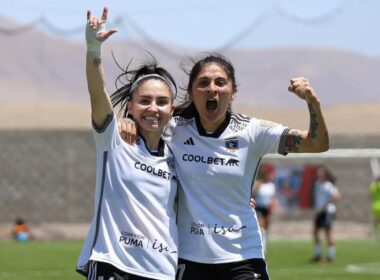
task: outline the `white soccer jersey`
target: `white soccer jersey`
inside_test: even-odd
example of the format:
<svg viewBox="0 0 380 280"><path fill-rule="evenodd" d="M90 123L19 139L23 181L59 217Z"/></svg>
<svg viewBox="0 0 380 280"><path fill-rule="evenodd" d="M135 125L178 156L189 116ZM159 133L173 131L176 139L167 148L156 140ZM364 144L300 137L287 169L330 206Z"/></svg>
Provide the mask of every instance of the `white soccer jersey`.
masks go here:
<svg viewBox="0 0 380 280"><path fill-rule="evenodd" d="M162 143L161 156L154 156L150 154L141 138L132 146L123 142L118 132L116 120L112 113L103 131L94 131L94 135L97 154L97 169L95 201L95 214L77 265L78 271L86 272L88 262L91 260L109 263L123 271L144 277L155 279L175 279L178 254L177 246L178 240L174 203L177 187L177 176L174 170L174 160L168 148Z"/></svg>
<svg viewBox="0 0 380 280"><path fill-rule="evenodd" d="M337 187L335 185L328 181L317 181L315 184L314 192L315 204L314 206L317 212L318 211L325 210L331 214L336 212L336 207L334 203L333 202L333 197L338 191Z"/></svg>
<svg viewBox="0 0 380 280"><path fill-rule="evenodd" d="M261 236L255 211L249 205L251 194L251 187L261 159L267 153L283 152L285 145L285 137L280 137L287 134L288 129L280 125L271 122L254 119L238 114L228 114L227 118L223 125L214 134L208 134L201 126L198 118L188 119L177 117L173 120L171 129L166 136L167 143L175 156L177 173L182 187L179 188L178 207L179 257L196 262L207 263L221 263L232 262L252 258L264 258L261 242Z"/></svg>
<svg viewBox="0 0 380 280"><path fill-rule="evenodd" d="M274 183L270 181L264 183L263 184L262 182L256 191L254 196L257 208L258 207L269 208L271 205L276 193L276 188Z"/></svg>

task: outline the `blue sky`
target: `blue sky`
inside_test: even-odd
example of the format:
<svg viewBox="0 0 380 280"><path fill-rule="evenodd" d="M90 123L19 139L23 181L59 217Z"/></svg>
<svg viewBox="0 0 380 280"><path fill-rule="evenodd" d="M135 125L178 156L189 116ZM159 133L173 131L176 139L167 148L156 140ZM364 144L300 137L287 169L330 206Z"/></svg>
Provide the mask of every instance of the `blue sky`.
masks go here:
<svg viewBox="0 0 380 280"><path fill-rule="evenodd" d="M109 25L116 25L120 31L116 38L143 40L147 38L157 41L203 50L217 50L223 48L264 48L299 47L336 48L360 53L364 55L380 57L380 15L380 0L214 0L111 0L107 1L73 0L13 0L0 0L0 14L18 21L22 24L31 22L36 19L42 17L51 25L64 31L69 31L84 25L87 8L100 15L103 5L109 6ZM83 32L73 32L67 39L79 40L83 38ZM8 28L1 23L0 28ZM39 24L42 29L44 24Z"/></svg>

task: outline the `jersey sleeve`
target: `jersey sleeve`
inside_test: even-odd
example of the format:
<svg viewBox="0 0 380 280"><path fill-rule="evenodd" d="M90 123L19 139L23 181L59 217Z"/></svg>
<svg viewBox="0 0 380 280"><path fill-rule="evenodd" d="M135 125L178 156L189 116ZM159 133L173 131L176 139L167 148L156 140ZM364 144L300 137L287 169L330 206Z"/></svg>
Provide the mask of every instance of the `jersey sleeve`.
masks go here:
<svg viewBox="0 0 380 280"><path fill-rule="evenodd" d="M106 121L102 127L97 127L94 122L92 122L93 134L94 137L96 150L101 150L103 151L110 150L114 149L122 143L122 140L119 133L117 125L117 121L115 116L113 112L107 116L107 117Z"/></svg>
<svg viewBox="0 0 380 280"><path fill-rule="evenodd" d="M170 140L174 133L175 128L177 123L178 117L172 117L167 124L163 132L163 137L166 141L170 141Z"/></svg>
<svg viewBox="0 0 380 280"><path fill-rule="evenodd" d="M330 196L332 197L337 194L339 193L339 191L337 187L333 184L329 182L328 188L329 190Z"/></svg>
<svg viewBox="0 0 380 280"><path fill-rule="evenodd" d="M285 148L285 143L286 137L289 131L289 128L277 123L265 120L256 119L252 119L250 124L251 126L250 132L251 134L251 138L254 144L254 151L258 156L262 157L267 154L279 153L280 154L286 155Z"/></svg>

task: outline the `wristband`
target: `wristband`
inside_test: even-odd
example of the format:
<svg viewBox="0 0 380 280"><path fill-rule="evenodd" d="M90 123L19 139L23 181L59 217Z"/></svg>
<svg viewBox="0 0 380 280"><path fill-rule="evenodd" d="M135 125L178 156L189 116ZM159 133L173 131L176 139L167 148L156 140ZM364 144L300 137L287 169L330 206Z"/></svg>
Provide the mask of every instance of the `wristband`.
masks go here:
<svg viewBox="0 0 380 280"><path fill-rule="evenodd" d="M99 35L103 32L105 31L105 22L102 22L98 24L98 29L93 29L87 22L86 29L86 35L87 53L89 54L94 58L101 58L101 47L102 43L99 39Z"/></svg>

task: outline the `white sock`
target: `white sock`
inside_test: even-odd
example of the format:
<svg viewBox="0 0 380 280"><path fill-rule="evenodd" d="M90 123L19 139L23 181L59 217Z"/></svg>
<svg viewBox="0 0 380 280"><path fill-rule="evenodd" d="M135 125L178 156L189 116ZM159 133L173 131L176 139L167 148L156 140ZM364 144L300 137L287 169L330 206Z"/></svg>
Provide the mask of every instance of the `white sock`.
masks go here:
<svg viewBox="0 0 380 280"><path fill-rule="evenodd" d="M264 229L262 229L263 241L264 250L266 253L268 241L268 234L266 230Z"/></svg>
<svg viewBox="0 0 380 280"><path fill-rule="evenodd" d="M320 243L316 243L314 246L314 255L320 257L322 256L322 247Z"/></svg>
<svg viewBox="0 0 380 280"><path fill-rule="evenodd" d="M328 258L330 259L334 259L335 257L335 255L336 251L335 246L329 246L328 249Z"/></svg>

